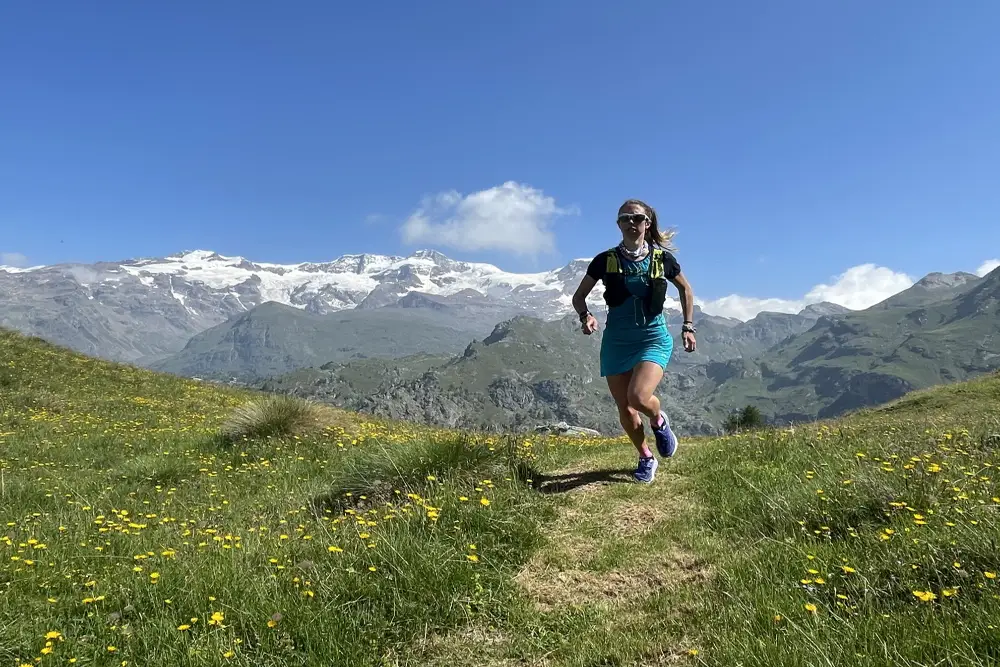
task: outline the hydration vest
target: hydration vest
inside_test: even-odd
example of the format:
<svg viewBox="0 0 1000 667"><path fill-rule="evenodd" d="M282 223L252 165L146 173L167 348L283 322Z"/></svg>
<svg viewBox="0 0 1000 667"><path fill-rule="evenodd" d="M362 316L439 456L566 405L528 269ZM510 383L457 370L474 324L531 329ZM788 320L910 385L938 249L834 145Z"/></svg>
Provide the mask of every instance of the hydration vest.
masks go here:
<svg viewBox="0 0 1000 667"><path fill-rule="evenodd" d="M648 317L654 317L662 313L668 286L664 271L663 250L658 248L652 248L647 274L650 284L646 298L642 300L645 312ZM605 288L604 299L609 307L614 307L622 304L631 294L627 288L624 275L621 270L617 248L613 248L607 251L604 281Z"/></svg>

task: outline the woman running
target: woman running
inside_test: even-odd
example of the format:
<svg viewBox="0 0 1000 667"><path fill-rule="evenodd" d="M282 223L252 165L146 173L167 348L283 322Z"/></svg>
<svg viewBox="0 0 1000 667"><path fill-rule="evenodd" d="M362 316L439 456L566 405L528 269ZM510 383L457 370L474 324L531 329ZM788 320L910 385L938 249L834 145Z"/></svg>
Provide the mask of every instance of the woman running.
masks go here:
<svg viewBox="0 0 1000 667"><path fill-rule="evenodd" d="M600 353L600 375L607 378L610 392L617 405L621 424L639 453L639 464L633 475L638 482L652 483L659 463L645 443L645 433L640 413L648 418L660 456L672 457L677 447L677 440L654 392L662 377L673 350L673 341L667 329L663 309L668 280L677 287L683 311L682 339L685 351L692 352L696 347L692 290L671 250L673 233L659 231L655 209L640 200L630 199L619 208L617 223L623 237L619 245L596 256L591 262L572 300L585 334L590 335L597 329L597 321L587 308L586 299L598 281L603 281L608 312Z"/></svg>

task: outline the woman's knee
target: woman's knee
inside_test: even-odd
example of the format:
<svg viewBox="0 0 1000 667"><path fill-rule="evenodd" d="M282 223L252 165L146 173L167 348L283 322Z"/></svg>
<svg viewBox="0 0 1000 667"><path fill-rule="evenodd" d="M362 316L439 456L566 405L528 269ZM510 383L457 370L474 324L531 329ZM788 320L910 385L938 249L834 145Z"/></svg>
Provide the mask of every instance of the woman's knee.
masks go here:
<svg viewBox="0 0 1000 667"><path fill-rule="evenodd" d="M629 388L627 395L627 402L629 409L637 411L642 409L648 400L649 396L635 388Z"/></svg>
<svg viewBox="0 0 1000 667"><path fill-rule="evenodd" d="M637 415L638 411L630 405L624 404L619 404L618 409L619 415L623 417L628 417Z"/></svg>
<svg viewBox="0 0 1000 667"><path fill-rule="evenodd" d="M641 422L641 418L639 412L630 406L626 405L624 406L619 406L619 417L623 425L630 424L634 426L637 423Z"/></svg>

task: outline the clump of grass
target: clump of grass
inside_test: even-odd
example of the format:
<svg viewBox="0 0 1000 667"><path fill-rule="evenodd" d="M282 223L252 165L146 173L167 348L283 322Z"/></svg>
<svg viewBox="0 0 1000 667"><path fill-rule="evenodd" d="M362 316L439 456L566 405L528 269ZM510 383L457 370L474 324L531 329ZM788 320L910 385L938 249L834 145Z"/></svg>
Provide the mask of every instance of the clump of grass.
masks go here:
<svg viewBox="0 0 1000 667"><path fill-rule="evenodd" d="M285 436L308 431L320 425L322 418L321 407L311 401L291 396L275 394L263 397L238 406L220 429L219 435L223 442L231 443L243 440L251 440L277 436Z"/></svg>

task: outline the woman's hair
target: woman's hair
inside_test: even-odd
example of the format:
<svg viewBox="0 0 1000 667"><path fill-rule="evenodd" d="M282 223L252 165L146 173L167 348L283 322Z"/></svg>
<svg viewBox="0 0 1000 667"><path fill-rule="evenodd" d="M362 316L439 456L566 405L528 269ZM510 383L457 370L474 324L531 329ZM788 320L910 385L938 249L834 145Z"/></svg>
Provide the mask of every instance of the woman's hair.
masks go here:
<svg viewBox="0 0 1000 667"><path fill-rule="evenodd" d="M657 215L654 208L641 200L635 199L629 199L622 204L618 211L619 215L624 212L626 208L635 205L642 207L645 211L646 215L650 218L650 223L646 232L646 239L647 243L672 251L676 249L672 242L676 232L672 228L661 232L658 225Z"/></svg>

